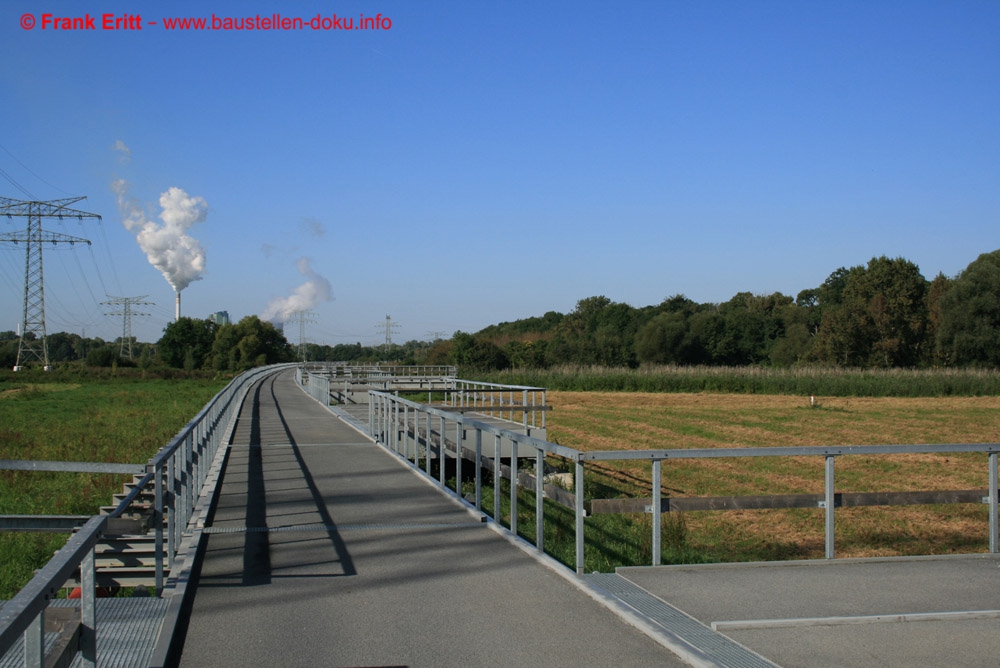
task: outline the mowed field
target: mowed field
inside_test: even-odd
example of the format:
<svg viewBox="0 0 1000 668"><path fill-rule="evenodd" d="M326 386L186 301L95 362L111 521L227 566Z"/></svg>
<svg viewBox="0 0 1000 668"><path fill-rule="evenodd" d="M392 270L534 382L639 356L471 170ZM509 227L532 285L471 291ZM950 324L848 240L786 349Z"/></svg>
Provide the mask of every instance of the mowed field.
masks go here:
<svg viewBox="0 0 1000 668"><path fill-rule="evenodd" d="M583 450L648 449L942 443L1000 443L1000 397L934 398L818 398L812 407L808 397L782 395L549 392L548 401L554 408L548 415L549 440ZM836 518L836 555L843 557L981 552L988 550L988 511L985 504L837 509ZM718 561L769 559L818 558L824 557L824 510L818 509L688 512L682 517L685 544ZM783 457L664 462L662 473L664 495L673 497L821 493L825 490L823 457ZM987 456L978 454L912 454L892 456L845 456L836 458L836 492L857 492L987 489ZM619 496L650 496L651 465L647 462L609 462L587 468L607 476L595 496L607 496L614 487L624 491Z"/></svg>

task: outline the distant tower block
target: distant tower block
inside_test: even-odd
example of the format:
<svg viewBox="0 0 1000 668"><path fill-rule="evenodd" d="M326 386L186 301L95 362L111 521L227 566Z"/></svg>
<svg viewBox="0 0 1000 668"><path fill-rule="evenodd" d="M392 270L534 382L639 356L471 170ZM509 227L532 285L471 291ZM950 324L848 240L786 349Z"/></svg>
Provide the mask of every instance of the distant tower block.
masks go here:
<svg viewBox="0 0 1000 668"><path fill-rule="evenodd" d="M17 359L14 370L19 370L32 359L40 361L46 371L50 369L47 348L44 298L43 243L84 243L91 245L89 240L44 230L40 227L42 218L75 218L81 221L85 218L101 219L100 215L68 208L68 206L87 198L77 197L48 201L24 201L0 196L0 216L28 218L25 232L0 234L0 242L24 243L26 253L23 319Z"/></svg>

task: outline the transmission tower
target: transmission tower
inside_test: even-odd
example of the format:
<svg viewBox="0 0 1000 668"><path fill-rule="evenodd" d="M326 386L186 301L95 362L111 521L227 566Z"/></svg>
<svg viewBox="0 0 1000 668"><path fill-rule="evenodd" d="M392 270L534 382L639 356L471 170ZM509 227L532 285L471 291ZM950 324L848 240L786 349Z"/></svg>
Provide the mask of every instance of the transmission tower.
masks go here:
<svg viewBox="0 0 1000 668"><path fill-rule="evenodd" d="M143 301L148 296L130 297L113 297L109 295L107 301L100 303L104 305L116 306L120 308L104 314L110 316L123 316L123 330L120 354L124 358L127 354L128 359L133 359L132 342L132 316L149 316L149 313L133 312L132 306L156 305L152 302Z"/></svg>
<svg viewBox="0 0 1000 668"><path fill-rule="evenodd" d="M29 201L0 197L0 216L28 218L25 232L0 234L0 242L24 243L26 249L23 321L15 370L20 370L29 360L36 359L41 362L46 370L50 369L47 351L44 300L43 243L83 243L90 244L90 240L43 230L41 224L42 218L75 218L81 221L85 218L102 219L99 215L68 208L72 204L81 201L86 197L77 197L47 201Z"/></svg>
<svg viewBox="0 0 1000 668"><path fill-rule="evenodd" d="M375 328L384 329L385 341L385 347L387 351L392 346L391 336L393 329L399 329L400 325L396 323L392 323L390 314L385 316L385 323L378 323Z"/></svg>
<svg viewBox="0 0 1000 668"><path fill-rule="evenodd" d="M297 319L299 324L299 358L302 363L306 363L306 342L305 327L307 323L315 323L314 315L313 311L303 310L292 312L292 317Z"/></svg>

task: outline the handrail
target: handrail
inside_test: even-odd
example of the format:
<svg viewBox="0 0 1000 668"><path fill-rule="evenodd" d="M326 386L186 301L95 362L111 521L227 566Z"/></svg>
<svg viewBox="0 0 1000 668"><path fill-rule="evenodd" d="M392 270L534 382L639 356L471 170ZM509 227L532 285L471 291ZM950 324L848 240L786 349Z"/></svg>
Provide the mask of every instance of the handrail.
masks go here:
<svg viewBox="0 0 1000 668"><path fill-rule="evenodd" d="M574 493L583 489L586 462L638 460L652 461L653 499L647 512L652 512L652 564L661 562L661 513L652 510L662 508L661 462L679 459L815 456L825 458L824 495L818 506L825 509L825 558L834 559L834 521L836 504L834 460L839 456L923 453L981 453L987 455L989 489L982 501L989 505L989 541L991 554L1000 552L1000 497L998 467L999 443L813 446L698 449L673 449L630 451L582 451L472 419L464 413L455 413L398 397L391 393L371 391L368 427L373 438L420 470L420 444L424 449L424 475L431 477L430 459L436 448L439 458L451 455L456 459L456 495L461 498L461 462L473 450L476 469L476 509L481 511L482 490L481 469L486 461L497 479L507 477L511 482L510 531L517 537L517 489L522 484L518 472L518 446L535 452L536 549L543 551L543 498L549 495L543 483L544 459L548 455L563 458L574 465ZM560 492L560 496L571 501L576 517L576 571L582 574L584 566L584 519L586 512L582 493L569 494ZM484 460L481 453L483 433L494 436L494 461ZM502 439L510 443L510 468L501 465L500 446ZM494 484L494 515L500 515L500 485ZM447 442L448 424L454 425L455 435L451 448ZM440 487L445 488L444 467L440 465ZM436 432L432 422L438 421Z"/></svg>
<svg viewBox="0 0 1000 668"><path fill-rule="evenodd" d="M107 465L127 469L120 472L146 471L145 476L109 516L98 515L91 518L73 535L67 543L0 612L0 656L4 655L21 635L25 641L25 665L43 665L43 615L49 601L79 567L81 572L81 609L82 633L81 649L84 666L96 666L96 581L94 547L106 531L109 519L121 516L144 487L152 481L156 487L152 522L156 537L156 595L162 593L165 569L169 569L209 468L250 386L265 376L290 368L295 365L273 365L248 371L235 378L222 390L165 446L152 457L144 468L131 465ZM23 466L34 466L34 470L72 470L77 463L50 463L29 462Z"/></svg>

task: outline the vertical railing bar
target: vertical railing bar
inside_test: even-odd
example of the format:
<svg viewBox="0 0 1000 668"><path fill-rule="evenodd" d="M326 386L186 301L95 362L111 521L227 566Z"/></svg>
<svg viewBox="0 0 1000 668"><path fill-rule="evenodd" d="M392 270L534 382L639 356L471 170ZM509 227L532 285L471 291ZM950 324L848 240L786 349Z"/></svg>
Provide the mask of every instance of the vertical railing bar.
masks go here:
<svg viewBox="0 0 1000 668"><path fill-rule="evenodd" d="M996 554L1000 549L1000 525L998 525L998 486L1000 486L1000 481L998 481L998 453L991 452L988 459L989 463L989 512L990 530L989 534L990 546L990 552Z"/></svg>
<svg viewBox="0 0 1000 668"><path fill-rule="evenodd" d="M536 450L536 479L535 483L536 507L536 547L539 552L544 552L544 450L539 447Z"/></svg>
<svg viewBox="0 0 1000 668"><path fill-rule="evenodd" d="M154 513L153 518L155 538L154 542L155 548L155 584L157 595L162 594L164 575L164 525L165 509L163 489L163 466L154 467Z"/></svg>
<svg viewBox="0 0 1000 668"><path fill-rule="evenodd" d="M494 518L497 523L502 523L502 515L500 502L501 496L501 483L502 479L501 456L501 438L498 433L494 435Z"/></svg>
<svg viewBox="0 0 1000 668"><path fill-rule="evenodd" d="M431 461L430 457L431 453L430 443L431 425L431 414L425 411L425 437L424 441L425 449L425 471L428 478L431 478Z"/></svg>
<svg viewBox="0 0 1000 668"><path fill-rule="evenodd" d="M92 668L96 668L97 662L97 626L96 603L96 575L95 566L96 562L94 549L90 549L80 564L81 576L81 595L80 602L81 626L80 651L83 665Z"/></svg>
<svg viewBox="0 0 1000 668"><path fill-rule="evenodd" d="M523 389L522 394L522 423L527 433L528 429L528 391Z"/></svg>
<svg viewBox="0 0 1000 668"><path fill-rule="evenodd" d="M439 474L439 484L442 488L446 486L445 466L446 450L445 440L446 426L444 415L439 416L439 443L438 452Z"/></svg>
<svg viewBox="0 0 1000 668"><path fill-rule="evenodd" d="M23 656L25 668L42 668L44 655L44 618L45 612L44 609L37 614L23 634Z"/></svg>
<svg viewBox="0 0 1000 668"><path fill-rule="evenodd" d="M475 464L476 510L482 511L482 432L478 425L475 429Z"/></svg>
<svg viewBox="0 0 1000 668"><path fill-rule="evenodd" d="M826 455L825 460L825 554L827 559L834 559L835 549L834 524L835 496L834 465L835 457L832 455Z"/></svg>
<svg viewBox="0 0 1000 668"><path fill-rule="evenodd" d="M662 520L661 489L661 474L662 460L657 459L653 461L652 476L652 553L652 565L659 566L662 562L661 525Z"/></svg>
<svg viewBox="0 0 1000 668"><path fill-rule="evenodd" d="M456 494L462 498L462 462L464 450L464 425L461 417L455 421L456 465Z"/></svg>
<svg viewBox="0 0 1000 668"><path fill-rule="evenodd" d="M515 538L518 534L517 522L518 518L517 504L518 500L518 442L516 438L511 439L510 489L510 529Z"/></svg>
<svg viewBox="0 0 1000 668"><path fill-rule="evenodd" d="M584 553L584 464L582 460L578 459L575 464L574 486L575 504L576 557L576 569L577 573L582 575L585 567Z"/></svg>

